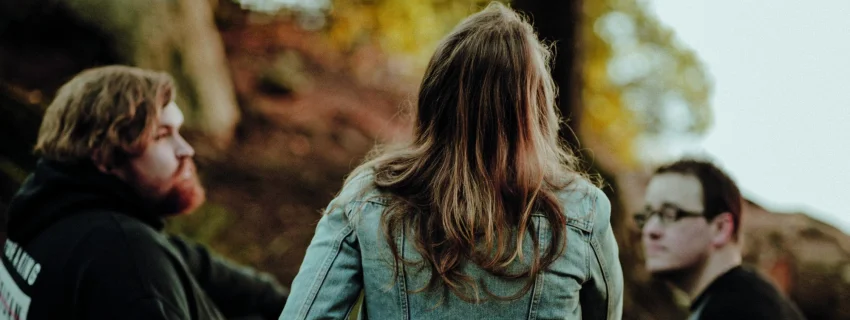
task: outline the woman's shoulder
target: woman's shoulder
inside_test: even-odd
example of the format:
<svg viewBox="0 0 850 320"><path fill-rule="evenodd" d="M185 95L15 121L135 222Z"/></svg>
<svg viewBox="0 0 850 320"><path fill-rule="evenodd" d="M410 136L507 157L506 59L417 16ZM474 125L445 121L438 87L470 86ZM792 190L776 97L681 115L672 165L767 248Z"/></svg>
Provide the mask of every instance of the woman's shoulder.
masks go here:
<svg viewBox="0 0 850 320"><path fill-rule="evenodd" d="M607 197L600 188L600 185L592 181L587 177L576 174L568 179L556 192L559 200L565 205L587 202L592 202L604 197L607 201Z"/></svg>
<svg viewBox="0 0 850 320"><path fill-rule="evenodd" d="M346 179L338 196L340 198L345 199L346 202L351 203L374 202L380 204L386 204L386 196L382 194L375 184L375 174L374 169L368 168L358 168Z"/></svg>
<svg viewBox="0 0 850 320"><path fill-rule="evenodd" d="M568 224L586 231L591 232L594 226L602 222L607 223L610 221L610 201L598 184L583 176L575 175L557 194L562 206L564 215L566 216Z"/></svg>

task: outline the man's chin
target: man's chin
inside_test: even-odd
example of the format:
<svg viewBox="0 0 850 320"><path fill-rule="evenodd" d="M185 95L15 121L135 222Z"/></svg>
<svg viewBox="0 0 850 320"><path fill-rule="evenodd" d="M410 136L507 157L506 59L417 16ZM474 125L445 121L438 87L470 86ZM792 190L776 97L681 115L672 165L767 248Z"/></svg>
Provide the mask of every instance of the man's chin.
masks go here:
<svg viewBox="0 0 850 320"><path fill-rule="evenodd" d="M165 198L161 203L159 212L166 216L172 216L192 213L205 202L205 191L196 180L192 181L188 181L185 183L175 185Z"/></svg>
<svg viewBox="0 0 850 320"><path fill-rule="evenodd" d="M658 276L663 277L670 274L678 272L681 268L668 263L656 262L648 261L645 266L648 272L654 276Z"/></svg>
<svg viewBox="0 0 850 320"><path fill-rule="evenodd" d="M183 215L192 213L202 205L205 203L205 197L203 193L198 196L196 196L189 200L186 205L176 208L175 212L170 215Z"/></svg>
<svg viewBox="0 0 850 320"><path fill-rule="evenodd" d="M200 207L206 201L204 189L199 187L189 198L185 200L184 205L178 207L174 215L190 214Z"/></svg>
<svg viewBox="0 0 850 320"><path fill-rule="evenodd" d="M668 281L674 283L678 283L686 279L690 278L699 273L700 266L696 265L692 265L677 263L671 263L668 261L656 261L658 262L648 261L645 266L647 270L652 277L659 280Z"/></svg>

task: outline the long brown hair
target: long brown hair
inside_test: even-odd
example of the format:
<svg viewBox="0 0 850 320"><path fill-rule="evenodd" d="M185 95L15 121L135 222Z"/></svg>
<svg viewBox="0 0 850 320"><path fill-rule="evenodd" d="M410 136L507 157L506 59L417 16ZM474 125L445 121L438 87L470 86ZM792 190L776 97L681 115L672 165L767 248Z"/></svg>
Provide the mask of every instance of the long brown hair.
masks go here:
<svg viewBox="0 0 850 320"><path fill-rule="evenodd" d="M537 39L531 26L515 12L498 3L492 3L485 9L465 19L440 43L427 68L419 92L413 142L400 148L376 151L372 158L354 171L348 180L364 171L373 171L375 188L390 196L382 218L383 230L396 262L430 267L431 276L427 285L419 290L436 289L443 285L466 302L483 302L479 281L461 272L462 264L471 262L495 276L505 279L527 279L525 287L510 297L498 297L483 288L490 298L516 300L529 290L535 278L564 252L566 240L564 215L556 193L579 175L574 169L575 158L560 142L558 135L560 120L554 105L556 88L549 71L550 50ZM402 259L394 239L399 232L411 233L415 247L424 260L417 262ZM540 214L549 222L551 245L541 248L532 218L532 214ZM523 255L523 246L529 236L534 249L532 255ZM519 272L509 272L508 267L516 262L528 266Z"/></svg>

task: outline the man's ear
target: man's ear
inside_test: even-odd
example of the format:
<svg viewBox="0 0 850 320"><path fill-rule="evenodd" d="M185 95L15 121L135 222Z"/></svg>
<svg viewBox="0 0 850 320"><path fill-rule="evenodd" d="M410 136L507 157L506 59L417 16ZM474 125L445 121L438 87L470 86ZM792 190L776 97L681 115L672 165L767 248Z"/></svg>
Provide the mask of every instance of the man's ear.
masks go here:
<svg viewBox="0 0 850 320"><path fill-rule="evenodd" d="M96 151L92 153L91 160L97 169L101 172L107 174L115 175L121 177L123 173L119 169L110 162L112 161L107 161L103 155L101 151Z"/></svg>
<svg viewBox="0 0 850 320"><path fill-rule="evenodd" d="M92 153L91 157L90 157L93 164L94 164L97 169L103 173L107 173L107 174L111 173L112 169L111 165L107 164L104 158L102 153L98 150L97 150Z"/></svg>
<svg viewBox="0 0 850 320"><path fill-rule="evenodd" d="M734 220L732 214L728 212L724 212L714 217L711 222L712 239L712 243L716 246L720 247L734 241Z"/></svg>

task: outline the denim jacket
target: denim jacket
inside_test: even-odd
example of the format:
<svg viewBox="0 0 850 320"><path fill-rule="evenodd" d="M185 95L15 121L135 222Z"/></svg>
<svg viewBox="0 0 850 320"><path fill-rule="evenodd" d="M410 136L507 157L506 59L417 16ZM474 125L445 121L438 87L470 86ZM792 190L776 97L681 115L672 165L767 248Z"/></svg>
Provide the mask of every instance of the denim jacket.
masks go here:
<svg viewBox="0 0 850 320"><path fill-rule="evenodd" d="M566 217L567 246L561 257L540 274L527 292L517 300L505 301L490 299L477 303L465 302L450 292L442 290L415 292L426 285L431 271L399 263L394 267L392 256L382 230L381 216L386 207L386 197L372 187L372 175L362 174L344 186L338 197L332 201L319 223L300 269L291 286L291 293L279 319L345 319L363 293L359 319L620 319L622 315L623 277L618 255L618 248L610 224L610 202L598 188L579 178L559 194ZM516 294L528 280L503 280L487 273L472 263L463 265L463 273L483 281L491 293L504 297ZM403 257L408 260L421 259L411 240L402 233L394 239ZM542 246L547 245L548 225L543 215L534 215L536 229ZM525 252L532 254L530 244Z"/></svg>

